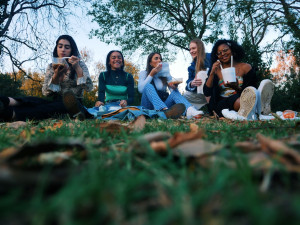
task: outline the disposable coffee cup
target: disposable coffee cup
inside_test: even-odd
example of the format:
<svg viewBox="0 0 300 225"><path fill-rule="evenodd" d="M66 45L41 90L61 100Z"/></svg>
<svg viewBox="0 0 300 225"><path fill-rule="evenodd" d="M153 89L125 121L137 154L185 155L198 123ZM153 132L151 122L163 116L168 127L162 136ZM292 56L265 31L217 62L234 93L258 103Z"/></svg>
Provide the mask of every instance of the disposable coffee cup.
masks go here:
<svg viewBox="0 0 300 225"><path fill-rule="evenodd" d="M207 77L207 71L199 71L196 76L197 76L197 79L201 79L202 80L202 84L201 85L197 87L197 93L200 94L204 94L203 91L204 84Z"/></svg>
<svg viewBox="0 0 300 225"><path fill-rule="evenodd" d="M223 77L223 81L226 83L236 82L236 76L235 67L230 67L228 68L222 69L221 72Z"/></svg>
<svg viewBox="0 0 300 225"><path fill-rule="evenodd" d="M169 65L167 62L162 62L162 69L157 73L157 77L166 77L170 76L170 72Z"/></svg>

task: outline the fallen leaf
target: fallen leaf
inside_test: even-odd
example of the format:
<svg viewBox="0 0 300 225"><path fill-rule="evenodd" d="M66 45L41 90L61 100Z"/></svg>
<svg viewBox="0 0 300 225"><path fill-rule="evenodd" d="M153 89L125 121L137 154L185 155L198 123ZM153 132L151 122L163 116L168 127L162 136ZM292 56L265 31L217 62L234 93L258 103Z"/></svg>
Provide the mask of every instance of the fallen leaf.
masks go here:
<svg viewBox="0 0 300 225"><path fill-rule="evenodd" d="M187 133L183 133L179 132L174 134L168 141L169 144L171 148L173 148L182 143L188 141L196 139L200 139L204 137L205 135L205 134L203 130L199 130L198 132L192 132L192 131Z"/></svg>
<svg viewBox="0 0 300 225"><path fill-rule="evenodd" d="M213 154L219 151L222 147L222 145L216 144L214 144L205 140L199 139L195 139L197 140L192 140L188 142L183 142L185 143L180 144L175 148L173 150L174 154L179 156L180 155L186 157L195 157L199 158L205 156Z"/></svg>
<svg viewBox="0 0 300 225"><path fill-rule="evenodd" d="M190 125L190 131L196 133L199 131L199 128L197 124L193 123L191 124Z"/></svg>
<svg viewBox="0 0 300 225"><path fill-rule="evenodd" d="M10 162L17 160L29 157L36 156L42 153L57 151L59 149L73 149L75 148L81 151L85 151L85 147L82 143L82 140L76 139L55 139L53 140L48 140L34 143L26 144L15 150L17 151L10 152L14 154L12 154L6 153L7 157L2 159L5 161Z"/></svg>
<svg viewBox="0 0 300 225"><path fill-rule="evenodd" d="M5 125L9 128L18 129L18 128L23 127L27 125L27 123L23 121L15 121L17 122L8 123Z"/></svg>
<svg viewBox="0 0 300 225"><path fill-rule="evenodd" d="M291 163L300 165L300 154L296 151L284 144L282 141L276 140L271 139L266 137L261 134L260 135L258 132L257 137L261 145L262 150L267 153L273 155L278 155L279 157L283 157Z"/></svg>
<svg viewBox="0 0 300 225"><path fill-rule="evenodd" d="M128 127L134 131L140 131L144 129L146 123L146 119L144 115L140 115L142 116L137 117L134 121L130 123Z"/></svg>
<svg viewBox="0 0 300 225"><path fill-rule="evenodd" d="M104 131L108 132L109 133L120 133L122 130L127 131L130 129L128 127L123 125L120 122L110 121L108 122L107 122L96 124L96 127L99 127L101 132Z"/></svg>
<svg viewBox="0 0 300 225"><path fill-rule="evenodd" d="M269 169L273 166L273 162L269 156L266 153L262 152L257 152L255 153L251 153L247 154L248 162L251 167L254 167L254 169L264 170L268 170Z"/></svg>
<svg viewBox="0 0 300 225"><path fill-rule="evenodd" d="M18 149L17 151L17 148L13 147L8 147L10 148L3 149L0 153L0 161L4 161L8 158L12 156L17 153Z"/></svg>
<svg viewBox="0 0 300 225"><path fill-rule="evenodd" d="M166 142L161 141L161 143L157 142L154 142L150 143L151 147L155 152L160 152L158 153L165 152L167 149L168 145L172 148L173 148L182 143L188 141L196 139L200 139L204 137L205 135L204 131L200 130L197 132L190 132L186 133L178 132L176 133Z"/></svg>
<svg viewBox="0 0 300 225"><path fill-rule="evenodd" d="M235 146L241 149L245 152L247 153L248 152L252 152L261 151L261 147L259 143L255 143L250 141L246 141L242 142L239 142L235 143Z"/></svg>

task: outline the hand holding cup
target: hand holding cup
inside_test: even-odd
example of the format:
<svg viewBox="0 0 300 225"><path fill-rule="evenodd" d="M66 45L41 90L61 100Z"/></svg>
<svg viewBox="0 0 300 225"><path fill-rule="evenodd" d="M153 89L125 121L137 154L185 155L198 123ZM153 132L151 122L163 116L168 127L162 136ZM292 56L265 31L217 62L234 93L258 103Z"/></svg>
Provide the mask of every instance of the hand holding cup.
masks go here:
<svg viewBox="0 0 300 225"><path fill-rule="evenodd" d="M159 63L156 67L151 70L150 74L152 77L156 75L160 70L161 72L162 67L162 63Z"/></svg>

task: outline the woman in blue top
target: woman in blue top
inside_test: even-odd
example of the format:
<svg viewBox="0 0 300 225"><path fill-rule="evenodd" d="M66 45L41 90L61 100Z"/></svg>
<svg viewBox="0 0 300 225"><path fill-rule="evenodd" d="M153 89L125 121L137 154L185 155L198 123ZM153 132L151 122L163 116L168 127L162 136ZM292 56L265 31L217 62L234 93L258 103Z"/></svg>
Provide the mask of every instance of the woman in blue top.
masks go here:
<svg viewBox="0 0 300 225"><path fill-rule="evenodd" d="M195 108L199 109L208 103L205 97L204 94L197 93L197 87L201 85L206 81L204 80L196 78L196 74L200 71L205 71L209 66L210 54L206 54L205 52L205 48L203 42L199 39L195 39L190 42L190 43L189 47L191 56L192 56L193 60L191 64L188 68L188 74L189 76L187 81L185 82L187 83L186 88L186 93L185 91L184 96Z"/></svg>
<svg viewBox="0 0 300 225"><path fill-rule="evenodd" d="M174 116L169 117L172 118L177 118L185 113L188 119L192 118L203 113L202 111L197 111L179 92L176 85L175 85L170 82L172 79L171 75L169 74L165 77L160 76L160 72L162 68L162 57L160 53L155 52L148 55L146 70L140 72L138 84L138 89L142 96L141 104L144 108L149 109L153 109L159 111L170 110L168 111L174 112ZM170 95L167 91L167 86L171 92ZM168 112L164 114L168 115Z"/></svg>
<svg viewBox="0 0 300 225"><path fill-rule="evenodd" d="M106 60L106 67L107 71L100 73L99 77L98 96L98 100L95 104L96 107L99 107L103 105L114 106L126 107L134 102L134 80L132 75L124 71L124 59L123 55L120 51L114 50L108 53Z"/></svg>

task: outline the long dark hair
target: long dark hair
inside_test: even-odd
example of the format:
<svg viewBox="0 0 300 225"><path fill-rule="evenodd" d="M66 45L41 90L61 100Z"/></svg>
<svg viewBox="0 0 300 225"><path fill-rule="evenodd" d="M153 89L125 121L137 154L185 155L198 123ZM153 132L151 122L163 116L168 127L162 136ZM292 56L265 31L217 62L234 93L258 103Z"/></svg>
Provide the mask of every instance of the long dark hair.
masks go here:
<svg viewBox="0 0 300 225"><path fill-rule="evenodd" d="M234 61L239 62L241 62L245 56L245 52L242 46L237 43L237 42L232 40L220 39L214 45L212 49L211 56L211 65L217 61L218 59L217 53L219 45L226 44L230 49L231 50Z"/></svg>
<svg viewBox="0 0 300 225"><path fill-rule="evenodd" d="M154 55L157 54L160 56L162 62L163 60L161 54L157 52L153 52L150 54L149 55L147 59L147 63L146 67L147 75L149 74L154 67L153 68L150 64ZM165 86L167 83L167 78L165 77L159 77Z"/></svg>
<svg viewBox="0 0 300 225"><path fill-rule="evenodd" d="M112 69L111 70L111 65L109 64L110 60L110 57L113 52L117 52L120 53L121 57L122 57L122 61L123 65L121 66L120 70L124 71L124 62L125 64L124 59L124 57L121 51L115 50L113 50L109 52L106 58L106 69L109 73Z"/></svg>
<svg viewBox="0 0 300 225"><path fill-rule="evenodd" d="M156 54L160 55L161 59L162 62L163 60L161 54L157 52L152 52L152 53L148 55L146 67L147 75L150 73L153 68L150 64L152 59L155 54Z"/></svg>
<svg viewBox="0 0 300 225"><path fill-rule="evenodd" d="M57 48L59 41L63 39L69 41L71 48L71 52L70 56L74 55L75 56L80 58L80 54L78 50L77 46L73 38L69 35L63 35L59 36L56 42L55 49L54 47L53 53L53 57L58 57L57 50ZM71 73L70 78L72 79L76 78L75 77L76 72L75 71L72 67L70 63L68 63L71 69Z"/></svg>

